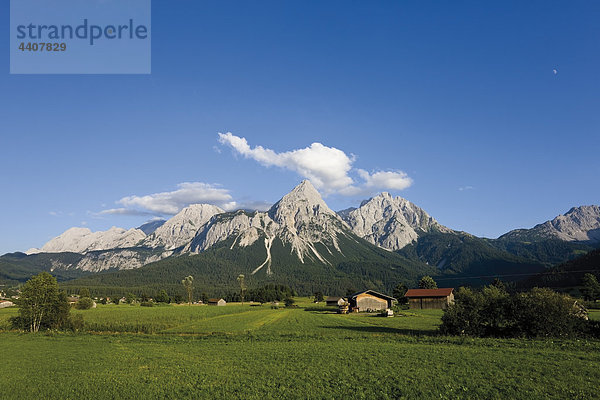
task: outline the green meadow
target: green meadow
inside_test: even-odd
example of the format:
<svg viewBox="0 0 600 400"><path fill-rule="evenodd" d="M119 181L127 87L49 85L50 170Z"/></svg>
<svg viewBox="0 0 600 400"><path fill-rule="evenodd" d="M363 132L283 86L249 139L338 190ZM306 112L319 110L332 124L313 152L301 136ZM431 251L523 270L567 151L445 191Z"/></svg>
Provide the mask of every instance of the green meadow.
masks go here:
<svg viewBox="0 0 600 400"><path fill-rule="evenodd" d="M555 340L483 339L440 336L437 331L441 315L439 311L408 311L391 319L369 314L338 315L331 310L304 301L296 308L273 309L269 306L229 305L222 307L196 306L163 306L150 308L125 305L106 305L90 310L72 312L84 315L84 332L28 334L8 331L8 318L17 313L14 308L0 310L0 340L5 371L0 379L0 399L113 399L117 398L132 399L292 399L299 398L322 399L399 399L403 398L474 399L586 399L599 398L600 366L600 340ZM600 312L592 311L591 318L600 319Z"/></svg>

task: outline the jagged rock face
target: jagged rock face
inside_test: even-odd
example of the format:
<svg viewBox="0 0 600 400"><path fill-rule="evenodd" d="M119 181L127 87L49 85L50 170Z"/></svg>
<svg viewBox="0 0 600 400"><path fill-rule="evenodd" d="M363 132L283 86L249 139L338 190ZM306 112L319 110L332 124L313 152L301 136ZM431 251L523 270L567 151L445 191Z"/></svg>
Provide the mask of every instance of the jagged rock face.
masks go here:
<svg viewBox="0 0 600 400"><path fill-rule="evenodd" d="M249 213L241 211L233 213L226 213L213 218L185 250L196 252L204 250L223 240L233 237L234 241L231 246L249 246L262 238L267 252L267 257L264 263L256 268L254 273L266 265L268 273L271 262L270 247L275 238L280 239L284 245L290 245L293 253L303 262L307 259L327 264L327 254L320 254L315 247L315 243L322 243L331 252L336 251L341 252L338 243L338 235L347 235L350 229L335 212L330 209L310 182L304 181L280 200L267 212L259 212Z"/></svg>
<svg viewBox="0 0 600 400"><path fill-rule="evenodd" d="M528 241L537 238L559 239L565 241L569 241L600 242L600 207L595 205L587 206L574 207L566 213L555 218L538 225L531 229L518 229L501 236L500 239L511 240L521 240Z"/></svg>
<svg viewBox="0 0 600 400"><path fill-rule="evenodd" d="M137 228L138 229L142 231L147 235L151 235L153 233L160 227L166 223L166 220L160 219L156 220L152 220L150 221L145 223Z"/></svg>
<svg viewBox="0 0 600 400"><path fill-rule="evenodd" d="M147 236L141 230L135 229L126 230L121 228L113 227L106 231L91 232L88 228L79 228L75 227L69 229L62 234L46 243L41 249L32 249L27 252L28 254L41 253L53 253L66 252L85 253L90 251L132 247L136 245Z"/></svg>
<svg viewBox="0 0 600 400"><path fill-rule="evenodd" d="M451 230L443 226L416 205L400 197L393 197L388 193L384 192L362 203L359 208L344 213L344 219L352 229L354 233L372 243L389 250L398 250L418 239L420 233L436 230L444 232L452 232Z"/></svg>
<svg viewBox="0 0 600 400"><path fill-rule="evenodd" d="M158 228L144 241L144 245L154 248L159 247L163 247L169 250L188 245L194 237L199 229L205 224L214 216L225 211L216 206L207 204L194 204L185 208Z"/></svg>
<svg viewBox="0 0 600 400"><path fill-rule="evenodd" d="M87 253L84 258L78 262L76 268L83 270L83 271L98 272L110 269L118 269L122 270L139 268L149 263L158 261L170 255L170 252L159 254L144 255L134 250L125 250L94 252Z"/></svg>

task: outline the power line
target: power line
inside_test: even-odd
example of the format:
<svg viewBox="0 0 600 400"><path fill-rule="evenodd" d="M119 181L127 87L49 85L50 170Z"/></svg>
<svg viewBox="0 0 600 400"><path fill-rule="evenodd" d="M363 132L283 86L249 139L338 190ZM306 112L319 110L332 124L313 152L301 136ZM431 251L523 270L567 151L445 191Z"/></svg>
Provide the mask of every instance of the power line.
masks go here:
<svg viewBox="0 0 600 400"><path fill-rule="evenodd" d="M516 276L525 276L546 275L550 275L562 273L592 272L597 272L599 269L594 269L590 270L579 270L551 271L535 273L508 274L487 275L471 276L450 277L444 278L435 278L439 281L448 280L473 279L488 278L511 277Z"/></svg>

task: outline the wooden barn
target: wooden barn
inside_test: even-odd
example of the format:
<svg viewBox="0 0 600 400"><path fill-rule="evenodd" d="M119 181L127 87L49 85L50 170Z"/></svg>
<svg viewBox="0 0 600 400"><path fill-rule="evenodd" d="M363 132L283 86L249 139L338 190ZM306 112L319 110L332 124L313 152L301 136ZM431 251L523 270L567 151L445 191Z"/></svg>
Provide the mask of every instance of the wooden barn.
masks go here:
<svg viewBox="0 0 600 400"><path fill-rule="evenodd" d="M329 296L331 297L327 297L326 301L326 305L329 306L334 306L336 307L346 303L346 299L343 297L333 297Z"/></svg>
<svg viewBox="0 0 600 400"><path fill-rule="evenodd" d="M372 290L366 290L354 294L348 297L351 310L360 312L367 311L372 311L383 310L391 308L396 299L390 296L385 295Z"/></svg>
<svg viewBox="0 0 600 400"><path fill-rule="evenodd" d="M408 300L411 309L444 309L454 302L453 288L441 288L439 289L410 289L406 292L405 296Z"/></svg>
<svg viewBox="0 0 600 400"><path fill-rule="evenodd" d="M208 299L208 305L220 306L224 306L226 305L226 301L222 298L212 298Z"/></svg>

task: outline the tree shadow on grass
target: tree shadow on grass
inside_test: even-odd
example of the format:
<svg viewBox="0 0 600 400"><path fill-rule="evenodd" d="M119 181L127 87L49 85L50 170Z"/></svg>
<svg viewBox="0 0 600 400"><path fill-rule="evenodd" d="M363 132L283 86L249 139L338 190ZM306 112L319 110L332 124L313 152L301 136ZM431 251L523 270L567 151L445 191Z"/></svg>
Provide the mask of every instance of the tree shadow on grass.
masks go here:
<svg viewBox="0 0 600 400"><path fill-rule="evenodd" d="M304 307L303 311L307 311L315 313L336 314L338 313L336 308L332 307L320 306L311 306L307 307Z"/></svg>
<svg viewBox="0 0 600 400"><path fill-rule="evenodd" d="M381 326L366 325L364 326L321 326L321 328L329 329L344 330L359 332L364 333L376 333L397 334L415 336L437 336L440 334L435 330L406 329Z"/></svg>

